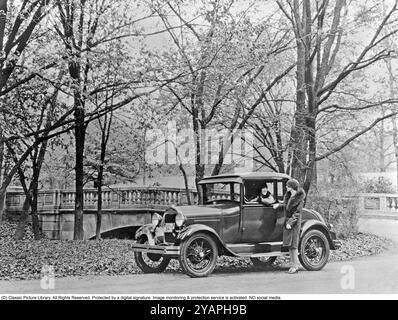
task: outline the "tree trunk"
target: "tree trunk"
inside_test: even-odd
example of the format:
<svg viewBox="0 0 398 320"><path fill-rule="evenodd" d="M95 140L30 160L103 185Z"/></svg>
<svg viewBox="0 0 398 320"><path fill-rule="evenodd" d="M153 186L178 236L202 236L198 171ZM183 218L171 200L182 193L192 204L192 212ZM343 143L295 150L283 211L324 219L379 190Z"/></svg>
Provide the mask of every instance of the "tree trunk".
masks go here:
<svg viewBox="0 0 398 320"><path fill-rule="evenodd" d="M385 162L386 164L385 153L385 128L384 121L381 121L380 127L379 142L379 172L386 172L386 167ZM385 115L384 106L380 106L382 107L382 116L384 117Z"/></svg>
<svg viewBox="0 0 398 320"><path fill-rule="evenodd" d="M292 156L292 176L298 180L302 185L304 190L308 193L314 176L316 153L316 118L318 107L318 99L315 90L313 71L312 46L312 21L311 4L309 0L302 1L303 11L302 22L298 22L296 34L300 36L297 39L297 82L296 109L294 127L292 131L292 136L291 143L293 147ZM295 5L298 6L298 1Z"/></svg>
<svg viewBox="0 0 398 320"><path fill-rule="evenodd" d="M398 130L397 125L398 117L395 116L391 118L391 120L393 124L393 141L394 151L396 162L396 170L397 184L397 194L398 192Z"/></svg>
<svg viewBox="0 0 398 320"><path fill-rule="evenodd" d="M29 211L31 199L29 199L30 195L26 195L25 198L22 209L22 212L20 216L14 236L15 241L16 240L21 240L23 237L25 233L25 229L26 227L29 214Z"/></svg>
<svg viewBox="0 0 398 320"><path fill-rule="evenodd" d="M318 99L315 90L313 64L311 56L312 52L311 42L312 30L312 21L311 4L310 0L304 0L305 43L305 84L307 99L307 109L306 132L308 143L308 157L307 155L305 178L303 185L304 191L308 194L310 188L314 177L316 168L315 163L317 146L316 141L316 120L318 109Z"/></svg>
<svg viewBox="0 0 398 320"><path fill-rule="evenodd" d="M35 180L34 185L32 191L31 215L32 219L32 228L35 240L39 240L42 236L42 232L38 215L38 184Z"/></svg>
<svg viewBox="0 0 398 320"><path fill-rule="evenodd" d="M105 156L106 146L104 142L102 142L101 145L100 167L98 173L98 178L97 195L98 201L97 199L97 204L96 225L96 239L99 240L101 239L101 235L102 213L102 192L103 178L104 166Z"/></svg>
<svg viewBox="0 0 398 320"><path fill-rule="evenodd" d="M396 171L397 184L396 188L398 193L398 128L397 124L398 118L397 116L395 116L391 118L393 131L392 129L393 143L394 152L396 163L396 167L397 173ZM394 86L395 82L392 65L391 60L391 59L387 60L386 59L387 68L389 75L389 92L390 98L394 98L395 94L395 90ZM388 42L388 47L392 47L391 46ZM384 113L384 108L383 111Z"/></svg>
<svg viewBox="0 0 398 320"><path fill-rule="evenodd" d="M99 182L97 189L97 205L96 224L96 239L99 240L101 239L101 234L102 214L102 173L100 178L99 176L98 178Z"/></svg>
<svg viewBox="0 0 398 320"><path fill-rule="evenodd" d="M22 212L14 235L14 239L16 240L20 240L23 238L28 219L29 211L32 201L32 192L33 182L30 183L29 188L27 188L25 175L20 166L18 169L19 180L24 190L25 196L25 200L23 206ZM17 160L15 154L13 154L14 158L14 160L17 164ZM37 154L35 154L36 158Z"/></svg>
<svg viewBox="0 0 398 320"><path fill-rule="evenodd" d="M203 143L201 133L202 135L199 125L199 121L198 110L195 108L193 111L193 129L194 133L195 153L196 158L195 167L195 182L196 188L198 192L198 200L200 204L202 200L202 199L201 195L199 191L199 182L204 176L205 170L205 166L202 160L204 157L203 151L204 153L204 151L202 147Z"/></svg>
<svg viewBox="0 0 398 320"><path fill-rule="evenodd" d="M84 197L83 189L84 185L84 156L85 134L86 127L84 122L85 112L79 97L75 97L75 103L77 103L75 113L75 158L75 204L74 227L74 240L83 240L84 236L83 223Z"/></svg>
<svg viewBox="0 0 398 320"><path fill-rule="evenodd" d="M30 207L32 202L32 190L33 182L30 183L29 188L27 187L25 174L21 167L22 163L17 157L15 152L12 148L10 143L7 142L6 144L9 151L14 161L16 170L17 170L20 182L25 194L25 199L19 221L16 230L14 234L14 240L20 240L23 238L25 229L27 223L29 212ZM34 149L35 152L33 156L34 160L37 159L37 145Z"/></svg>
<svg viewBox="0 0 398 320"><path fill-rule="evenodd" d="M182 163L180 161L179 168L183 175L184 181L185 190L187 198L188 205L190 205L192 204L191 200L189 187L187 175Z"/></svg>
<svg viewBox="0 0 398 320"><path fill-rule="evenodd" d="M304 191L308 194L309 191L315 175L316 165L315 167L316 149L316 137L315 130L316 130L315 126L316 120L315 122L314 116L313 116L308 119L308 120L307 124L309 140L308 145L308 160L306 164L306 170L304 179L303 183L303 187Z"/></svg>
<svg viewBox="0 0 398 320"><path fill-rule="evenodd" d="M39 240L42 236L42 231L40 225L38 214L38 194L39 180L43 163L47 149L48 140L45 140L42 144L39 151L37 156L34 160L33 168L32 191L31 216L32 214L32 226L35 240Z"/></svg>
<svg viewBox="0 0 398 320"><path fill-rule="evenodd" d="M39 140L36 140L34 144L27 148L19 159L19 160L16 159L15 152L13 156L15 163L7 173L3 175L3 179L2 184L0 190L0 194L1 196L5 196L6 190L9 185L11 182L14 176L17 172L21 175L21 166L34 149L40 144ZM5 141L5 145L7 146L7 150L8 150L12 153L14 152L11 146L10 142Z"/></svg>
<svg viewBox="0 0 398 320"><path fill-rule="evenodd" d="M392 130L393 146L395 158L396 166L396 174L397 181L396 189L398 193L398 128L397 124L398 118L397 116L393 116L391 119L392 125ZM389 98L394 99L396 91L395 88L395 79L393 71L392 58L390 57L391 58L385 60L386 65L389 77L388 81L389 91ZM392 44L390 39L386 39L386 46L388 50L392 50ZM385 114L384 106L382 106L384 108L382 109L383 115ZM383 2L383 7L385 11L385 2Z"/></svg>
<svg viewBox="0 0 398 320"><path fill-rule="evenodd" d="M33 187L32 194L31 212L32 220L32 228L35 240L38 240L42 238L42 230L40 226L40 223L38 215L38 192L37 183L34 183L37 185Z"/></svg>
<svg viewBox="0 0 398 320"><path fill-rule="evenodd" d="M3 170L4 170L3 166L4 162L4 156L5 146L3 140L3 136L1 128L0 129L0 186L4 185L3 184ZM1 225L3 214L4 209L5 193L5 189L4 192L1 188L0 193L0 223Z"/></svg>
<svg viewBox="0 0 398 320"><path fill-rule="evenodd" d="M306 103L305 80L305 68L306 64L305 57L305 50L304 45L299 38L297 41L297 70L296 79L297 83L296 102L296 111L294 117L294 122L290 140L291 155L292 157L290 175L301 183L304 183L306 172L307 149L308 143L306 131Z"/></svg>
<svg viewBox="0 0 398 320"><path fill-rule="evenodd" d="M6 190L6 189L1 188L0 191L0 224L2 223L4 214L5 206Z"/></svg>

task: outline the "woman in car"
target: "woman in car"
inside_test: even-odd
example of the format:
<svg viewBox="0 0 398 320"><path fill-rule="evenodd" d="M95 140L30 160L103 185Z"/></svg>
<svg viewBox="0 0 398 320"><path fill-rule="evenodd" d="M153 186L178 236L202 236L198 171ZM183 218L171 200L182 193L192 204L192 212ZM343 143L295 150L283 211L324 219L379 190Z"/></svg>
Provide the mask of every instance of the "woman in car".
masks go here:
<svg viewBox="0 0 398 320"><path fill-rule="evenodd" d="M268 187L266 183L259 191L257 196L252 197L246 201L249 202L257 202L266 205L271 206L276 202L272 194L268 189Z"/></svg>
<svg viewBox="0 0 398 320"><path fill-rule="evenodd" d="M304 201L306 196L305 191L300 186L299 181L292 179L287 182L287 191L285 195L283 204L274 204L274 210L284 205L285 215L285 224L283 232L283 246L289 248L290 260L290 269L286 272L290 274L298 273L298 271L300 264L298 257L298 248L301 224L301 211L304 205Z"/></svg>

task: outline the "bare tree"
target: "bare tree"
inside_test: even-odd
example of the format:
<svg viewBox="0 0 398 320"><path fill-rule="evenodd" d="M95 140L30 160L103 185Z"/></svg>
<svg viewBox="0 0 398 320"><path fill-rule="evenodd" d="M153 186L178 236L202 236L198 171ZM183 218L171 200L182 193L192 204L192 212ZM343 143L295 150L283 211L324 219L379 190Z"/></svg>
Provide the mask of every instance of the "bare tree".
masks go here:
<svg viewBox="0 0 398 320"><path fill-rule="evenodd" d="M36 72L15 79L10 82L10 78L17 66L21 56L26 50L29 44L30 39L41 22L51 9L51 0L43 0L31 1L25 0L21 1L18 12L10 12L10 5L7 0L0 0L0 98L21 85L28 82L37 76ZM2 129L0 129L0 175L1 179L0 196L0 224L2 220L6 188L11 180L8 176L16 171L9 172L3 166L5 163L5 137ZM0 99L0 113L4 107L3 102ZM42 69L50 68L52 64L47 66L43 66Z"/></svg>
<svg viewBox="0 0 398 320"><path fill-rule="evenodd" d="M99 51L102 47L102 54L107 54L103 46L109 43L113 43L123 38L130 37L138 34L131 29L137 21L130 16L123 18L123 12L120 12L120 21L111 21L115 18L111 14L112 10L121 11L119 1L109 0L57 0L56 3L62 28L54 27L66 48L66 58L68 62L69 75L72 81L71 90L74 103L73 107L75 142L75 214L74 239L78 240L83 239L83 212L84 200L83 196L84 176L84 154L86 131L87 126L86 119L87 108L90 103L90 97L102 91L103 92L118 86L127 87L129 83L121 81L100 86L90 91L92 73L96 58L98 59ZM125 101L126 105L132 99Z"/></svg>
<svg viewBox="0 0 398 320"><path fill-rule="evenodd" d="M333 5L327 0L314 2L307 0L291 0L282 2L278 0L278 5L290 22L295 33L297 53L296 102L296 108L290 142L288 160L291 168L290 173L302 182L305 190L308 191L313 180L316 161L322 160L339 151L351 142L374 127L383 120L396 115L395 111L380 117L364 128L322 154L317 154L317 120L322 114L340 110L362 111L380 105L380 103L349 107L334 103L327 105L335 93L337 88L351 75L355 72L366 68L389 57L391 52L381 46L384 40L398 32L396 28L387 33L383 33L384 28L394 19L397 9L397 2L395 1L389 10L376 25L374 32L369 41L352 60L340 67L335 63L342 51L345 23L348 13L348 5L345 0L336 0ZM332 18L328 22L328 17Z"/></svg>
<svg viewBox="0 0 398 320"><path fill-rule="evenodd" d="M173 71L183 69L186 75L183 79L167 86L169 93L169 101L173 106L173 110L177 105L190 116L194 137L195 163L195 180L196 184L202 179L207 168L206 163L206 142L208 137L204 136L205 130L214 128L227 129L228 133L224 138L218 154L218 160L212 169L211 174L218 174L222 169L226 155L229 151L235 134L239 129L243 129L257 107L265 99L267 92L294 68L294 64L289 63L264 85L265 79L264 72L269 61L276 56L285 52L291 42L288 31L273 34L266 47L262 42L268 26L260 26L256 29L246 22L247 14L251 10L252 2L241 4L245 7L240 15L234 16L232 8L236 1L214 1L208 9L189 18L183 14L185 6L169 1L164 9L159 2L154 8L164 25L167 29L178 56L178 61L169 61L172 65ZM182 27L177 29L173 27L171 16L177 18ZM247 93L251 91L258 91L253 100ZM224 22L227 17L228 23Z"/></svg>

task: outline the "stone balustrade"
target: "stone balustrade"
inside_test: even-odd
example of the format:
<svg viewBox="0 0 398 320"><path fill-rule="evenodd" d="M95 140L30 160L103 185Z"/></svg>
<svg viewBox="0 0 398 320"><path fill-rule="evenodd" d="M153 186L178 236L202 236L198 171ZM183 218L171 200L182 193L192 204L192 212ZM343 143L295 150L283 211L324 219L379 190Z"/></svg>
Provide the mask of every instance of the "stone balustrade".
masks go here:
<svg viewBox="0 0 398 320"><path fill-rule="evenodd" d="M102 205L104 209L122 209L132 207L165 207L175 205L184 205L189 204L186 189L161 187L163 188L147 187L128 187L115 189L105 188L102 192ZM39 192L39 197L38 206L40 211L51 210L73 209L75 204L75 192L72 190L46 190ZM6 203L6 209L11 211L21 209L25 197L23 191L11 191L7 192ZM86 189L84 192L84 209L96 209L98 197L96 189ZM189 190L189 196L192 204L198 204L198 194L196 190ZM226 196L222 193L215 192L215 198L222 198Z"/></svg>
<svg viewBox="0 0 398 320"><path fill-rule="evenodd" d="M398 219L398 194L378 194L372 193L368 194L364 193L358 195L359 207L359 212L361 217L377 218Z"/></svg>
<svg viewBox="0 0 398 320"><path fill-rule="evenodd" d="M151 221L152 212L160 212L171 206L188 205L187 190L177 188L131 187L112 189L105 187L102 193L103 221L102 231L106 232L110 230L125 227L138 227ZM51 239L73 239L73 234L75 199L75 192L71 190L44 190L39 192L38 211L43 232ZM349 198L358 198L358 216L363 223L371 221L398 220L398 194L360 194ZM95 215L97 207L98 196L96 189L85 189L84 194L84 201L85 217L84 222L85 238L89 239L95 236ZM21 212L25 196L23 192L13 190L6 193L6 214L9 218L18 217ZM214 190L209 196L209 200L228 199L229 194L220 190ZM196 190L189 190L189 196L192 204L198 204L198 194Z"/></svg>
<svg viewBox="0 0 398 320"><path fill-rule="evenodd" d="M112 189L105 187L102 193L102 203L104 209L126 209L132 207L165 207L175 205L188 205L187 193L185 189L162 187L131 187ZM365 216L371 215L376 216L387 216L398 217L398 194L383 194L365 193L357 195L360 215ZM46 211L66 209L73 209L75 204L75 192L72 190L45 190L39 192L39 201L38 206L40 211ZM6 198L6 209L11 211L21 209L25 198L23 191L8 191ZM96 189L86 189L84 192L84 208L91 209L96 209L98 197ZM210 200L227 199L229 195L225 192L216 190L210 196ZM198 194L196 190L190 189L188 193L192 204L198 204Z"/></svg>

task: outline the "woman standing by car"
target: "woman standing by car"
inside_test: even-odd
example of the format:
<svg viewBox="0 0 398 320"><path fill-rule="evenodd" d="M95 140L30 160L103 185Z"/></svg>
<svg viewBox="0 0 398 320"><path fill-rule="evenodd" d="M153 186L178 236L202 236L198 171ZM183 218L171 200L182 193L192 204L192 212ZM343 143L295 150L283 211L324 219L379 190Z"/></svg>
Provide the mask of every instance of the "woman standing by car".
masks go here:
<svg viewBox="0 0 398 320"><path fill-rule="evenodd" d="M298 269L300 265L298 257L298 248L300 232L301 222L301 211L304 205L304 201L306 196L305 192L300 186L299 181L292 179L287 182L287 191L284 197L284 201L283 205L285 210L285 224L283 232L283 246L289 248L290 260L290 269L286 272L290 274L298 273ZM277 204L273 206L276 209L281 205Z"/></svg>

